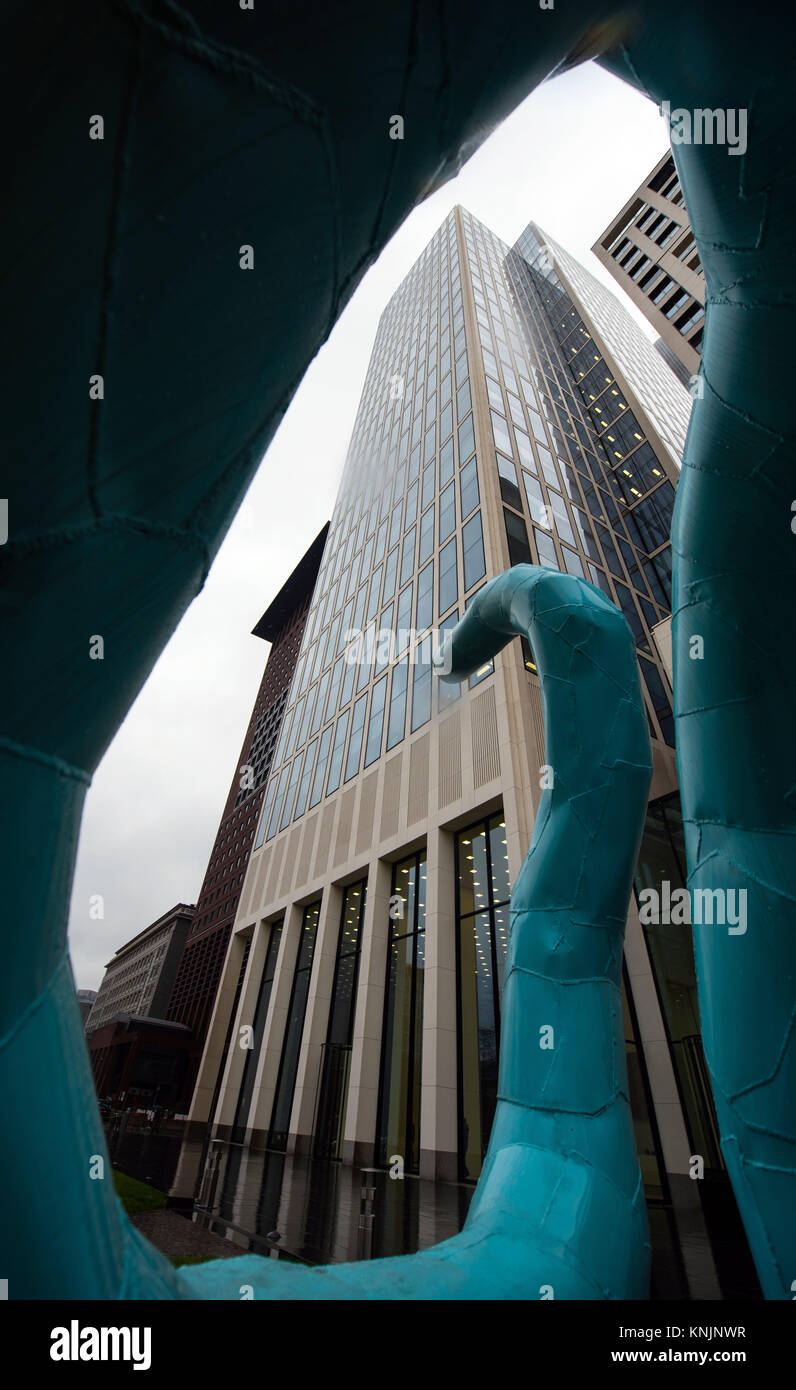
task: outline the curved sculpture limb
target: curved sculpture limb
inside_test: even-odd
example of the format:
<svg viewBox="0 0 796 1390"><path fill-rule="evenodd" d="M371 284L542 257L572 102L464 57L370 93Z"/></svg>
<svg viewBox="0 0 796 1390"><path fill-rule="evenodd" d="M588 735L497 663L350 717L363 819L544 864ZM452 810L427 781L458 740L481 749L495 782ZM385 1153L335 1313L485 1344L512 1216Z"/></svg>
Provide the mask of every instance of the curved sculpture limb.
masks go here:
<svg viewBox="0 0 796 1390"><path fill-rule="evenodd" d="M796 75L792 48L771 32L769 40L742 22L720 63L713 56L722 40L706 18L693 53L712 54L708 64L698 61L674 83L664 49L647 41L610 65L649 95L690 111L698 107L742 109L749 128L747 153L733 159L722 145L676 144L674 153L705 275L707 308L699 397L694 404L673 516L673 650L677 755L692 900L726 904L743 921L730 931L716 913L693 926L701 1031L719 1123L722 1150L765 1297L791 1300L796 1290L796 742L792 735L796 674L792 629L796 578L794 400L789 361L794 319L793 282L796 247L793 144L781 141L782 102Z"/></svg>
<svg viewBox="0 0 796 1390"><path fill-rule="evenodd" d="M554 773L553 786L541 794L531 846L512 892L497 1109L486 1160L464 1229L458 1236L417 1255L309 1270L283 1267L258 1257L220 1261L181 1273L182 1284L196 1297L235 1297L245 1283L267 1298L622 1299L647 1297L649 1273L647 1217L629 1106L620 986L624 924L651 776L648 727L643 708L633 639L622 615L599 590L582 580L522 564L486 584L448 639L436 665L453 681L470 674L520 632L531 640L541 678L547 739L546 758Z"/></svg>

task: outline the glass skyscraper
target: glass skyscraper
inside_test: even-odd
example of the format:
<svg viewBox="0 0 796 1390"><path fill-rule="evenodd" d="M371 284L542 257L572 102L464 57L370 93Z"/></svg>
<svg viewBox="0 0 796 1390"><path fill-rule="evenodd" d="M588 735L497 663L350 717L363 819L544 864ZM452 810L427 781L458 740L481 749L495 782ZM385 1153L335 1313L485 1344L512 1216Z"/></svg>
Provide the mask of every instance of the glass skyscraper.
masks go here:
<svg viewBox="0 0 796 1390"><path fill-rule="evenodd" d="M678 812L671 688L652 633L671 613L670 523L691 399L617 300L532 223L511 248L459 206L438 230L382 314L272 765L191 1111L191 1133L243 1144L248 1154L274 1150L471 1184L479 1174L494 1111L510 889L530 840L545 754L541 693L532 650L518 639L458 688L432 677L431 652L488 578L519 562L552 567L597 584L623 612L635 637L653 749L652 827L677 825ZM625 1031L637 1142L649 1201L680 1233L675 1243L687 1259L689 1234L702 1229L689 1172L696 1116L705 1134L712 1120L693 1017L678 1017L678 1034L690 1039L676 1064L669 1004L679 994L679 976L661 989L656 958L632 905L628 922L625 977ZM694 968L681 953L673 965L676 976ZM247 952L245 975L233 1017L240 968Z"/></svg>

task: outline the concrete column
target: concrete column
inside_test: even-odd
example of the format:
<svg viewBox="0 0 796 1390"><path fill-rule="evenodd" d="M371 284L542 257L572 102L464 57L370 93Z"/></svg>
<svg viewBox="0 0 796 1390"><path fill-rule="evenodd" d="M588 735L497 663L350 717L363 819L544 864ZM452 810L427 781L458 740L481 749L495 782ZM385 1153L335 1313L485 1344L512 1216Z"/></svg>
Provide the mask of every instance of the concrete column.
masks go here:
<svg viewBox="0 0 796 1390"><path fill-rule="evenodd" d="M215 1132L223 1137L228 1137L229 1130L233 1123L247 1054L247 1050L240 1047L240 1028L247 1025L253 1026L257 1000L271 928L269 924L258 924L253 931L252 942L227 1055L222 1061L223 1077L213 1122ZM230 959L228 954L224 975L226 980ZM235 978L236 985L240 967L239 962Z"/></svg>
<svg viewBox="0 0 796 1390"><path fill-rule="evenodd" d="M429 827L427 847L427 892L421 1077L420 1146L420 1175L435 1180L455 1181L458 1176L456 973L454 862L454 835L435 827Z"/></svg>
<svg viewBox="0 0 796 1390"><path fill-rule="evenodd" d="M540 795L538 767L544 762L544 749L538 750L529 719L523 720L523 700L527 701L528 677L521 662L521 648L518 640L501 655L502 668L495 686L502 775L501 788L506 834L510 883L515 885L529 846Z"/></svg>
<svg viewBox="0 0 796 1390"><path fill-rule="evenodd" d="M667 1172L688 1174L690 1148L679 1099L670 1051L635 897L632 893L626 928L625 957L642 1047L649 1079Z"/></svg>
<svg viewBox="0 0 796 1390"><path fill-rule="evenodd" d="M373 1162L376 1130L389 918L389 904L392 882L392 865L376 859L370 863L368 873L368 893L362 931L362 940L344 1135L343 1161L352 1164L369 1164Z"/></svg>
<svg viewBox="0 0 796 1390"><path fill-rule="evenodd" d="M270 1126L271 1115L298 951L303 918L303 908L293 903L286 907L270 1001L257 1068L245 1140L264 1146Z"/></svg>
<svg viewBox="0 0 796 1390"><path fill-rule="evenodd" d="M625 940L625 959L655 1113L686 1272L692 1298L719 1299L721 1292L702 1211L698 1180L689 1178L690 1147L678 1091L671 1054L635 896L631 894Z"/></svg>
<svg viewBox="0 0 796 1390"><path fill-rule="evenodd" d="M297 1075L288 1142L288 1152L306 1153L310 1151L321 1061L326 1037L340 925L343 891L333 884L326 891L321 907Z"/></svg>
<svg viewBox="0 0 796 1390"><path fill-rule="evenodd" d="M230 941L199 1068L186 1129L186 1138L197 1137L204 1133L205 1127L211 1119L210 1110L220 1068L224 1065L223 1049L243 957L246 937L233 934ZM246 969L251 969L251 958Z"/></svg>

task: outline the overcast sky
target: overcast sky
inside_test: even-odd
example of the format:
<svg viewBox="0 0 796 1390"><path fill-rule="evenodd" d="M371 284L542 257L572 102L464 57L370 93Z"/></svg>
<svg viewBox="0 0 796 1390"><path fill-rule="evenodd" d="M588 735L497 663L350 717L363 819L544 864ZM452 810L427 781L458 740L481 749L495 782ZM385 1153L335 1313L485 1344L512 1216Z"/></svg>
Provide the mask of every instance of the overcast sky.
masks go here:
<svg viewBox="0 0 796 1390"><path fill-rule="evenodd" d="M461 174L412 213L360 285L327 342L309 368L218 555L208 581L173 636L99 768L88 794L80 841L70 923L71 946L77 986L96 989L114 951L178 901L195 903L269 648L250 631L331 512L379 318L385 304L452 207L459 202L510 244L532 219L608 285L615 285L588 248L668 147L668 133L657 107L590 63L536 90L470 160ZM104 897L105 920L89 920L89 898L98 893Z"/></svg>

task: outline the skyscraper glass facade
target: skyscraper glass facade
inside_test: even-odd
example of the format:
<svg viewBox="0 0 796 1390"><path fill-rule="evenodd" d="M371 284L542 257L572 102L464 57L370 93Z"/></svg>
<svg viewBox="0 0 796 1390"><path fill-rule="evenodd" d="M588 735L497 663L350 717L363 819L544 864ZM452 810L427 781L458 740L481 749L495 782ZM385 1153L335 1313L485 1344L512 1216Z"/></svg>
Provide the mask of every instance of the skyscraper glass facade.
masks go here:
<svg viewBox="0 0 796 1390"><path fill-rule="evenodd" d="M638 384L655 403L658 420L674 419L667 450L633 406L555 266L556 257L531 223L512 249L463 210L459 239L453 212L433 238L382 316L269 782L256 843L262 846L429 720L450 695L432 691L429 630L442 624L484 580L487 572L481 499L484 468L496 471L502 498L508 562L542 564L588 579L618 603L634 633L647 692L651 734L673 743L672 705L650 632L670 612L671 556L668 540L676 477L672 454L687 420L688 398L650 347L623 328ZM476 448L473 375L488 401L489 436L486 456ZM621 350L623 311L611 304L600 319ZM599 293L581 271L582 286L598 299ZM465 323L465 295L475 319Z"/></svg>
<svg viewBox="0 0 796 1390"><path fill-rule="evenodd" d="M256 1017L267 931L283 920L270 1009L257 1057L248 1068L228 1050L218 1105L204 1117L222 1142L231 1135L240 1088L253 1086L245 1143L388 1168L399 1158L406 1174L473 1182L480 1172L496 1104L503 972L508 940L510 887L527 851L545 758L542 699L534 656L526 640L514 642L460 685L447 686L432 676L431 653L488 578L519 562L555 568L593 583L623 611L635 638L653 749L655 799L676 792L671 692L652 632L670 612L670 521L690 397L608 294L531 223L512 248L460 207L447 218L393 296L381 318L271 770L235 929L235 942L254 941L236 1022ZM676 1086L687 1065L672 1062L654 979L656 957L631 913L624 1005L631 1106L648 1199L666 1205L688 1173L689 1138ZM682 1016L676 1026L690 1039L693 1020Z"/></svg>

